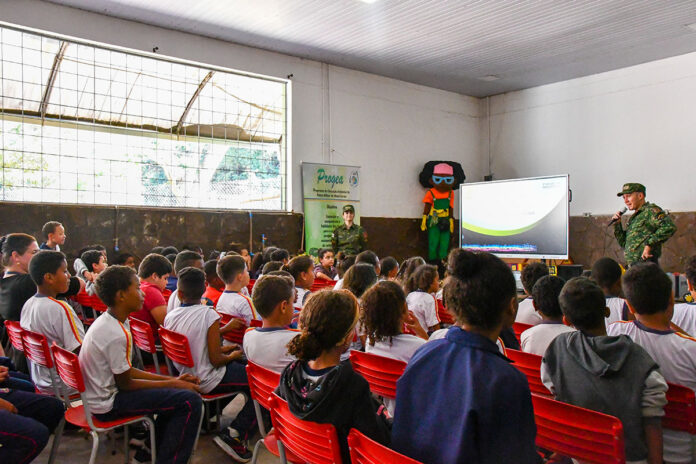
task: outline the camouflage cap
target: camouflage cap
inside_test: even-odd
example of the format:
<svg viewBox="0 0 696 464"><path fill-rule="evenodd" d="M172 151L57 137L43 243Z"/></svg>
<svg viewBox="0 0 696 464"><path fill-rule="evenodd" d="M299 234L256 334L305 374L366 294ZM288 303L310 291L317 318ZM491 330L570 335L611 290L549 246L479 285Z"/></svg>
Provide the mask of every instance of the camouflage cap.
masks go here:
<svg viewBox="0 0 696 464"><path fill-rule="evenodd" d="M355 213L355 211L353 205L347 204L349 205L345 205L342 210L344 212L342 213L349 212Z"/></svg>
<svg viewBox="0 0 696 464"><path fill-rule="evenodd" d="M625 194L628 194L636 192L640 192L644 194L647 192L645 186L639 183L627 183L623 185L622 190L616 194L620 197Z"/></svg>

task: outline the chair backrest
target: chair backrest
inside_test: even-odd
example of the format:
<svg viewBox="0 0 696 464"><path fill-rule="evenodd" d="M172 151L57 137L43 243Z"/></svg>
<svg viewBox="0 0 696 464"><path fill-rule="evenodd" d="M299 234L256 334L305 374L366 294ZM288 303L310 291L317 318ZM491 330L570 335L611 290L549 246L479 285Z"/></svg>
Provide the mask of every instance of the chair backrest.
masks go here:
<svg viewBox="0 0 696 464"><path fill-rule="evenodd" d="M524 374L527 378L531 392L545 396L552 396L550 391L543 384L540 377L540 369L542 360L541 356L507 348L506 351L506 356L515 362L513 365Z"/></svg>
<svg viewBox="0 0 696 464"><path fill-rule="evenodd" d="M297 418L290 412L286 402L274 394L269 399L272 422L278 438L282 445L304 462L315 464L342 463L337 433L335 427L330 424L321 424L302 420Z"/></svg>
<svg viewBox="0 0 696 464"><path fill-rule="evenodd" d="M83 306L90 307L97 311L101 312L105 312L107 309L107 305L100 300L97 295L89 295L84 289L76 295L75 300Z"/></svg>
<svg viewBox="0 0 696 464"><path fill-rule="evenodd" d="M8 336L14 349L18 351L24 351L22 336L24 330L18 321L13 321L5 320L4 323Z"/></svg>
<svg viewBox="0 0 696 464"><path fill-rule="evenodd" d="M172 361L184 366L191 368L195 366L192 357L188 340L186 336L164 328L165 327L159 327L158 331L163 351L166 357Z"/></svg>
<svg viewBox="0 0 696 464"><path fill-rule="evenodd" d="M255 319L252 319L250 322L250 327L254 328L258 328L262 327L263 323L263 321Z"/></svg>
<svg viewBox="0 0 696 464"><path fill-rule="evenodd" d="M54 364L53 361L46 337L42 334L24 329L22 336L25 356L34 363L47 368L52 369Z"/></svg>
<svg viewBox="0 0 696 464"><path fill-rule="evenodd" d="M443 301L437 298L437 304L438 316L441 322L447 324L451 325L455 323L455 319L447 310L444 305Z"/></svg>
<svg viewBox="0 0 696 464"><path fill-rule="evenodd" d="M614 464L625 463L625 448L622 422L618 418L537 395L532 395L532 399L537 430L536 443L539 447L590 463L601 464Z"/></svg>
<svg viewBox="0 0 696 464"><path fill-rule="evenodd" d="M396 383L403 373L406 366L405 362L369 353L354 350L350 352L350 360L354 370L363 376L368 382L370 386L370 390L375 394L392 399L396 398Z"/></svg>
<svg viewBox="0 0 696 464"><path fill-rule="evenodd" d="M153 332L150 324L139 319L129 316L129 323L133 340L137 347L142 350L151 354L155 355L157 351Z"/></svg>
<svg viewBox="0 0 696 464"><path fill-rule="evenodd" d="M519 343L520 341L521 333L530 328L534 325L517 322L515 322L512 327L515 335L518 341Z"/></svg>
<svg viewBox="0 0 696 464"><path fill-rule="evenodd" d="M244 335L248 327L246 325L238 329L233 330L224 334L223 337L224 339L237 344L242 345ZM225 313L218 313L220 316L220 328L226 325L234 319L238 319L246 324L246 323L242 318L238 318Z"/></svg>
<svg viewBox="0 0 696 464"><path fill-rule="evenodd" d="M313 292L319 291L326 288L332 288L334 287L336 282L335 281L331 281L320 279L316 279L311 287L310 291Z"/></svg>
<svg viewBox="0 0 696 464"><path fill-rule="evenodd" d="M252 292L254 285L256 281L256 279L250 279L248 285L247 284L247 289L250 295L252 294Z"/></svg>
<svg viewBox="0 0 696 464"><path fill-rule="evenodd" d="M354 428L350 430L348 437L348 442L352 464L376 464L389 463L412 464L420 464L420 462L403 455L369 438Z"/></svg>
<svg viewBox="0 0 696 464"><path fill-rule="evenodd" d="M665 415L662 422L664 427L669 429L687 432L696 436L696 396L692 390L681 385L668 383L669 388L666 394L668 402L664 409Z"/></svg>
<svg viewBox="0 0 696 464"><path fill-rule="evenodd" d="M269 370L258 365L249 360L246 369L249 386L252 399L257 401L265 409L270 410L271 406L269 402L269 399L278 385L280 380L280 374Z"/></svg>
<svg viewBox="0 0 696 464"><path fill-rule="evenodd" d="M73 388L81 393L85 391L84 381L80 367L78 355L62 348L53 343L51 347L51 351L55 362L55 366L59 376L65 384Z"/></svg>

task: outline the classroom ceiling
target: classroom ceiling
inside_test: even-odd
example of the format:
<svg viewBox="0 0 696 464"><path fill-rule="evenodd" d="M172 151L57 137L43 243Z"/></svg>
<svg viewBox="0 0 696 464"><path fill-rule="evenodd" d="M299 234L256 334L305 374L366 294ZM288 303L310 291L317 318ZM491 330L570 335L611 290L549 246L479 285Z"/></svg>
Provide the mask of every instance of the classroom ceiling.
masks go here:
<svg viewBox="0 0 696 464"><path fill-rule="evenodd" d="M56 3L116 17L220 39L478 97L493 95L602 72L696 51L696 6L693 0L347 0L49 0Z"/></svg>

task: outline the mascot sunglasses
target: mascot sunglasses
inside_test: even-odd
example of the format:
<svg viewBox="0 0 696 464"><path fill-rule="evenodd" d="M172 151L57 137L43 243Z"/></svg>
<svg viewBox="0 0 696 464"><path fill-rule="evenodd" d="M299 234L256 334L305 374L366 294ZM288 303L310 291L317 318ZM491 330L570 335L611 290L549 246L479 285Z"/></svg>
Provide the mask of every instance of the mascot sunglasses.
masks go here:
<svg viewBox="0 0 696 464"><path fill-rule="evenodd" d="M448 185L452 185L453 184L455 180L453 176L434 176L433 175L432 180L434 184L440 184L443 182Z"/></svg>

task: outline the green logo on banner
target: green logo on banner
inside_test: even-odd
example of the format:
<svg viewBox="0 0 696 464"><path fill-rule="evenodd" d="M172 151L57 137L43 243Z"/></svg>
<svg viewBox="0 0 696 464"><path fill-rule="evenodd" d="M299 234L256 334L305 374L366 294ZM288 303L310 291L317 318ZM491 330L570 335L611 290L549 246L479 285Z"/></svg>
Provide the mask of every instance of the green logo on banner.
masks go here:
<svg viewBox="0 0 696 464"><path fill-rule="evenodd" d="M324 169L321 168L317 170L317 183L319 184L321 183L330 184L332 189L337 184L343 184L344 180L343 176L335 175L327 175Z"/></svg>

